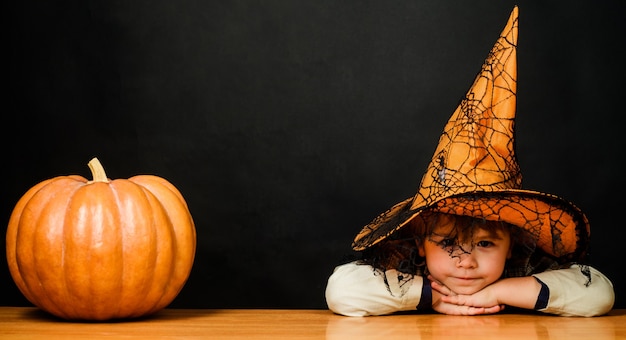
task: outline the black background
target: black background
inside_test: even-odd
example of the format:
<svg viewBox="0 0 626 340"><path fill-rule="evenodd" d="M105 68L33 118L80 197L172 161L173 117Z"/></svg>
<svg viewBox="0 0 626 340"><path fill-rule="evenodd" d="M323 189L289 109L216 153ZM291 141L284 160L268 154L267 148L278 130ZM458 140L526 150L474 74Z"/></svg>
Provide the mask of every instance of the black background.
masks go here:
<svg viewBox="0 0 626 340"><path fill-rule="evenodd" d="M473 80L516 3L519 7L517 150L526 188L557 194L576 203L587 213L592 225L591 262L613 280L617 295L616 307L626 308L622 254L624 244L623 199L619 198L623 188L624 137L621 124L624 113L624 6L622 1L339 1L335 0L139 1L15 1L8 6L6 81L2 164L5 181L0 203L4 230L14 205L27 189L44 179L75 173L90 178L87 162L97 155L111 179L149 173L169 179L184 194L196 224L198 240L195 264L187 284L171 306L183 308L326 308L323 289L334 266L352 258L350 242L363 225L392 205L414 194L444 125ZM12 282L5 262L0 268L0 305L29 305Z"/></svg>

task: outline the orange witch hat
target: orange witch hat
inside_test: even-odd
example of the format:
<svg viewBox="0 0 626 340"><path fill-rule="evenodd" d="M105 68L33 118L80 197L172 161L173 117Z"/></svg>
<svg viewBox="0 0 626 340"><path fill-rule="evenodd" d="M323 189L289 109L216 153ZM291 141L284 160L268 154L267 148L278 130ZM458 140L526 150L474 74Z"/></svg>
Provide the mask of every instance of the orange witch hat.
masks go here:
<svg viewBox="0 0 626 340"><path fill-rule="evenodd" d="M516 53L518 30L518 8L514 7L506 25L487 57L474 82L447 123L431 161L421 181L419 189L415 196L397 204L364 227L353 241L353 250L363 250L381 241L426 210L507 222L528 231L536 240L538 249L565 262L581 260L585 255L589 239L589 223L582 211L570 202L554 195L521 189L522 178L515 154L514 123L516 108L517 64Z"/></svg>

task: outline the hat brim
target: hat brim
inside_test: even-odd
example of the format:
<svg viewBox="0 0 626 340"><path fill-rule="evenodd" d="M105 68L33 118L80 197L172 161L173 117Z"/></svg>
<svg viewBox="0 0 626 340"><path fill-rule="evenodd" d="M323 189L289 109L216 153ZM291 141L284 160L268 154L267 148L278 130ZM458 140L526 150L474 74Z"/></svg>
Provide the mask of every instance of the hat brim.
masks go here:
<svg viewBox="0 0 626 340"><path fill-rule="evenodd" d="M354 250L363 250L383 240L426 210L437 212L469 216L497 221L503 221L523 229L530 233L536 241L538 248L564 262L582 260L586 253L589 241L590 232L589 223L583 212L572 203L558 196L535 191L518 189L509 189L496 191L467 192L446 197L438 200L427 206L411 209L412 198L403 201L395 205L366 226L362 230L356 237L352 245Z"/></svg>

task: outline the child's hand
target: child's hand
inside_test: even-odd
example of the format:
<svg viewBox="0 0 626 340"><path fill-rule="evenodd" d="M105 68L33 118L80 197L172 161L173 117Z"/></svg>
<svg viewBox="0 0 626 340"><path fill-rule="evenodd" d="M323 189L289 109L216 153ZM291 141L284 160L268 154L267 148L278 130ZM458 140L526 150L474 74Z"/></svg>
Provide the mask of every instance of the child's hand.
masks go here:
<svg viewBox="0 0 626 340"><path fill-rule="evenodd" d="M432 293L432 308L436 311L440 313L452 315L474 315L498 313L504 309L504 305L499 303L487 287L477 293L470 295L459 295L454 292L444 285L435 280L432 276L427 277L431 281Z"/></svg>
<svg viewBox="0 0 626 340"><path fill-rule="evenodd" d="M470 315L496 313L504 309L505 305L528 309L533 309L542 286L533 276L501 279L470 295L459 295L454 292L429 275L433 294L433 308L440 313Z"/></svg>

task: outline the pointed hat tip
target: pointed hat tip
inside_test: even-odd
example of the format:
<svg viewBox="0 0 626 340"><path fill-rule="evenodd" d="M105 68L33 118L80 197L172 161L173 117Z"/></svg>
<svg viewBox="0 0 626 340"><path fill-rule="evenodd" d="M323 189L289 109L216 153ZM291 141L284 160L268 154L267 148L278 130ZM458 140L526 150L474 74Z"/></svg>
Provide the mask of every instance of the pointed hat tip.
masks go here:
<svg viewBox="0 0 626 340"><path fill-rule="evenodd" d="M518 20L518 18L519 10L517 5L515 5L513 9L509 18L509 22L511 22L511 23Z"/></svg>

